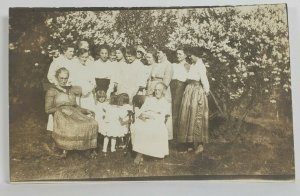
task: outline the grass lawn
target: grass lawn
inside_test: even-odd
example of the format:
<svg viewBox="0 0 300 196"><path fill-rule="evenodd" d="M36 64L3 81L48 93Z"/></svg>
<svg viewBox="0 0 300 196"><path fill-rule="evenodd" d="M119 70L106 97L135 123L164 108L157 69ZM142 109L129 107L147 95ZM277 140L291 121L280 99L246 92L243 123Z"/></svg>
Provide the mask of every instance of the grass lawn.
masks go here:
<svg viewBox="0 0 300 196"><path fill-rule="evenodd" d="M105 157L101 152L101 145L98 149L98 156L94 159L87 156L85 152L76 151L70 152L66 158L61 158L54 155L50 149L53 142L50 135L46 132L46 115L41 112L30 112L29 112L10 123L10 169L12 182L24 181L55 180L100 180L107 179L112 180L121 177L119 180L145 180L145 178L130 178L133 177L156 177L151 179L217 179L258 178L270 175L268 178L275 179L279 176L288 176L285 178L293 178L294 172L294 163L293 138L292 129L281 125L273 121L265 121L259 124L252 120L245 124L237 139L229 141L218 135L211 136L211 142L205 146L205 150L203 154L197 155L190 153L181 154L174 147L174 145L170 145L170 155L163 159L156 159L146 157L143 164L138 166L133 164L134 157L128 156L125 157L122 149Z"/></svg>

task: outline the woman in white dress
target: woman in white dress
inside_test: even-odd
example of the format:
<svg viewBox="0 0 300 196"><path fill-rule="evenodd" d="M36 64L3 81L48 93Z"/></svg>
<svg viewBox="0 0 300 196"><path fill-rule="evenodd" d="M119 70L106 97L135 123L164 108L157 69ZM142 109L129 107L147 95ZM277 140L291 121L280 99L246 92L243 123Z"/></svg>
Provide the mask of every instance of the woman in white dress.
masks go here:
<svg viewBox="0 0 300 196"><path fill-rule="evenodd" d="M96 53L99 58L94 62L93 67L94 78L96 83L96 89L99 90L104 90L108 99L110 98L110 96L114 89L114 83L116 83L112 80L114 79L113 74L113 67L111 63L108 58L109 56L109 47L105 45L100 45L98 49L97 47ZM109 85L105 85L108 81ZM108 88L103 88L104 86Z"/></svg>
<svg viewBox="0 0 300 196"><path fill-rule="evenodd" d="M74 65L75 62L73 56L74 58L74 53L75 47L74 45L70 43L67 43L63 45L61 49L62 50L62 54L58 57L53 59L52 63L50 65L48 72L47 77L49 81L52 85L57 85L58 83L57 79L55 75L57 70L63 67L64 67L68 70L70 75L72 75L72 69ZM53 115L51 114L50 113L48 117L47 130L49 131L53 131ZM69 81L67 85L72 85Z"/></svg>
<svg viewBox="0 0 300 196"><path fill-rule="evenodd" d="M139 89L140 85L140 81L139 77L141 70L144 66L140 61L136 60L136 50L132 47L128 47L130 48L126 48L126 59L127 63L126 64L122 64L120 67L119 81L117 89L117 94L125 93L129 95L130 101L131 104L132 100L132 99L134 95L136 95Z"/></svg>
<svg viewBox="0 0 300 196"><path fill-rule="evenodd" d="M152 69L155 65L156 64L155 59L155 55L154 51L148 50L150 51L146 52L145 57L146 61L144 66L141 66L141 68L139 72L138 77L139 86L142 90L143 89L147 88L148 81L150 80L150 77ZM143 94L147 94L146 91L145 93L141 93Z"/></svg>
<svg viewBox="0 0 300 196"><path fill-rule="evenodd" d="M132 133L131 135L132 139L133 151L138 153L134 161L135 164L140 164L143 160L143 155L146 155L159 158L163 158L169 154L168 139L168 131L165 122L166 116L170 115L167 101L164 96L165 89L166 87L164 83L160 82L155 85L154 92L155 96L151 96L147 97L141 109L136 111L136 118L135 122L132 126Z"/></svg>
<svg viewBox="0 0 300 196"><path fill-rule="evenodd" d="M52 63L50 65L48 72L47 77L50 83L57 85L57 80L55 76L56 72L59 68L64 67L70 71L70 69L71 71L74 64L74 60L73 58L74 54L74 50L75 46L71 44L64 44L62 47L62 54L58 57L53 59Z"/></svg>
<svg viewBox="0 0 300 196"><path fill-rule="evenodd" d="M82 94L79 100L77 100L79 105L83 108L85 108L94 111L95 107L95 102L93 94L93 91L95 87L95 82L93 70L93 64L90 60L88 62L89 54L88 50L84 49L79 49L78 52L78 56L75 66L74 64L74 69L72 69L73 73L70 77L71 82L73 85L80 86L82 89Z"/></svg>
<svg viewBox="0 0 300 196"><path fill-rule="evenodd" d="M89 42L85 40L82 40L78 42L77 45L77 54L80 49L84 49L90 52L91 50L90 47L90 46ZM94 62L95 59L90 55L90 53L89 54L87 61L88 64Z"/></svg>
<svg viewBox="0 0 300 196"><path fill-rule="evenodd" d="M154 50L150 49L146 52L145 56L146 62L144 66L143 66L139 75L138 75L140 83L140 88L138 94L133 97L133 101L132 101L135 107L141 108L145 100L145 98L147 94L147 90L146 90L148 82L150 79L152 68L156 64L155 57L156 52Z"/></svg>
<svg viewBox="0 0 300 196"><path fill-rule="evenodd" d="M122 68L125 63L126 65L125 55L126 49L124 47L120 46L121 47L116 47L116 48L110 51L110 53L115 53L115 59L114 61L110 63L111 67L112 73L113 88L113 92L117 93L117 89L118 85L120 82L121 66Z"/></svg>

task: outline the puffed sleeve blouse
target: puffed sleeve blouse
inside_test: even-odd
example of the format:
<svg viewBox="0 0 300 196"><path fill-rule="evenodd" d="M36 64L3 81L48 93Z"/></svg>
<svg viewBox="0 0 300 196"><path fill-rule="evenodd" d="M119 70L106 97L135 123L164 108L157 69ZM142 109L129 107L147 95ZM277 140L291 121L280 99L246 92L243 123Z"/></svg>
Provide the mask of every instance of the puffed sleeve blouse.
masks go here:
<svg viewBox="0 0 300 196"><path fill-rule="evenodd" d="M173 75L173 68L171 63L167 61L168 62L159 63L155 64L152 69L151 73L151 77L158 78L162 79L162 82L167 86L169 86L171 80Z"/></svg>
<svg viewBox="0 0 300 196"><path fill-rule="evenodd" d="M210 91L210 87L207 76L206 72L206 68L202 60L200 59L198 59L196 63L191 65L191 66L187 74L187 78L188 80L192 80L201 81L201 83L203 86L204 91L207 93Z"/></svg>

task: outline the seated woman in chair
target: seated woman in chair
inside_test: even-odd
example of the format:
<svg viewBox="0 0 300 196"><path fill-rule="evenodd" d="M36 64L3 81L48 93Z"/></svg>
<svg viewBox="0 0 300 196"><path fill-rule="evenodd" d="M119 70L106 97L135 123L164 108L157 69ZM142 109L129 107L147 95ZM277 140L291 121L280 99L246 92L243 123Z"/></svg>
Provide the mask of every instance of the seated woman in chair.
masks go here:
<svg viewBox="0 0 300 196"><path fill-rule="evenodd" d="M164 83L160 82L155 85L154 92L155 96L147 97L143 105L140 110L136 111L136 120L132 127L132 139L133 151L138 152L137 156L134 161L135 164L140 164L143 160L143 155L146 155L159 158L163 158L169 154L168 141L168 132L167 127L165 123L167 114L169 110L168 105L168 101L165 99L164 94L166 87Z"/></svg>
<svg viewBox="0 0 300 196"><path fill-rule="evenodd" d="M98 126L97 122L93 118L94 113L89 110L80 107L76 105L75 94L81 92L74 87L66 86L69 76L69 71L65 68L61 68L56 71L56 77L58 84L52 87L47 91L45 101L45 110L47 114L54 114L54 128L52 136L58 148L63 149L63 156L67 156L66 155L67 150L80 150L95 149L97 146L97 134Z"/></svg>

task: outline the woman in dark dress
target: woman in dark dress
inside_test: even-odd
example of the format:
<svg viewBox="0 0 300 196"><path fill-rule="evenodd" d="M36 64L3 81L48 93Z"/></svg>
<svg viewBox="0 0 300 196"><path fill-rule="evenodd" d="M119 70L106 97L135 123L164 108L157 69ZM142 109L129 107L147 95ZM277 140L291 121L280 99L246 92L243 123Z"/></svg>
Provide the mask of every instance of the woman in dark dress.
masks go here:
<svg viewBox="0 0 300 196"><path fill-rule="evenodd" d="M176 54L178 62L173 64L172 63L174 73L171 81L170 86L172 98L172 107L173 127L173 131L175 139L177 137L178 127L178 118L180 106L182 99L183 93L185 89L186 85L187 72L186 67L185 69L187 63L188 64L186 61L186 56L185 52L183 48L178 48L176 52Z"/></svg>
<svg viewBox="0 0 300 196"><path fill-rule="evenodd" d="M93 116L94 114L90 110L84 109L76 105L76 94L80 94L81 89L73 87L66 86L69 76L69 71L65 68L61 68L56 71L57 85L52 87L47 91L45 101L45 110L47 114L54 114L54 128L52 136L58 148L63 149L63 155L66 156L67 150L80 150L95 149L97 146L97 134L98 126L97 121L94 120Z"/></svg>
<svg viewBox="0 0 300 196"><path fill-rule="evenodd" d="M208 79L206 73L206 68L203 62L199 57L199 48L192 48L189 52L189 56L192 64L190 65L186 64L187 74L187 85L183 94L178 118L179 122L179 126L177 138L177 142L184 144L190 143L194 145L195 153L197 154L202 152L204 148L204 144L208 142L208 103L207 96L210 90Z"/></svg>

